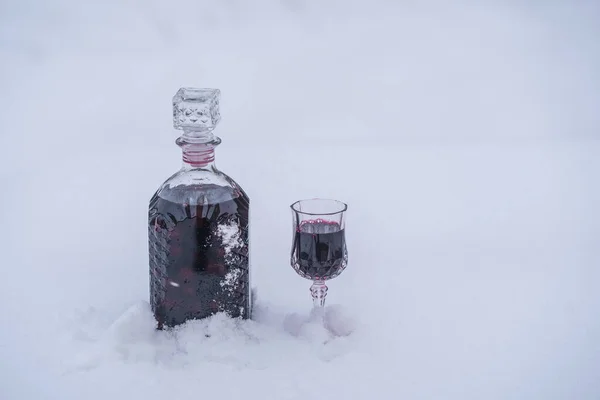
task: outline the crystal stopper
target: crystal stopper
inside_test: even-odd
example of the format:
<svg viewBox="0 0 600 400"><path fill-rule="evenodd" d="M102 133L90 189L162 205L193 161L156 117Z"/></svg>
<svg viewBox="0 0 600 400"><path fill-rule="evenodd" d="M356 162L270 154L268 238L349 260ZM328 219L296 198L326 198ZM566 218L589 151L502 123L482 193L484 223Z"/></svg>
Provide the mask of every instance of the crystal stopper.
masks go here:
<svg viewBox="0 0 600 400"><path fill-rule="evenodd" d="M206 131L212 131L220 120L219 104L220 96L220 90L207 88L180 88L173 98L173 124L176 129L181 129L185 131L195 131L199 132Z"/></svg>

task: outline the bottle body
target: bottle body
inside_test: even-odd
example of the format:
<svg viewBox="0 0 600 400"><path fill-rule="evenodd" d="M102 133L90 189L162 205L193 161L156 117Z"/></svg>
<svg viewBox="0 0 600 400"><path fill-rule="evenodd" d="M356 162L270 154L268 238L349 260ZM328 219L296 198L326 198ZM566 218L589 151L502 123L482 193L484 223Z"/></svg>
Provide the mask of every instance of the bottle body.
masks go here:
<svg viewBox="0 0 600 400"><path fill-rule="evenodd" d="M201 319L221 311L235 318L240 317L245 319L251 317L250 291L249 210L249 198L235 181L209 163L198 167L185 167L166 181L150 200L148 217L149 225L150 301L159 328L176 326L192 319Z"/></svg>

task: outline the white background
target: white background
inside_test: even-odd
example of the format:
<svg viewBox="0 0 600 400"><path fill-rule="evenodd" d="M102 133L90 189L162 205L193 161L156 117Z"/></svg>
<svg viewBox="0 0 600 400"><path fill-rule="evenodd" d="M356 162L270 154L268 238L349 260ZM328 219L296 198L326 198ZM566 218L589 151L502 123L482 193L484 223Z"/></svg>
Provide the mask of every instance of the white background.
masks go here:
<svg viewBox="0 0 600 400"><path fill-rule="evenodd" d="M600 213L600 7L593 1L468 2L416 1L131 1L93 2L51 1L5 1L0 4L0 157L1 196L0 399L145 399L206 397L268 399L600 399ZM158 186L180 166L171 117L171 98L180 86L220 87L222 94L217 165L242 185L251 198L253 283L260 292L256 320L240 324L223 319L191 323L170 336L154 332L148 309L147 202ZM347 270L329 284L328 304L339 304L336 315L355 331L322 344L325 331L307 325L297 337L282 328L283 317L310 311L309 284L289 267L291 216L288 205L301 197L335 197L349 204L347 231L350 260Z"/></svg>

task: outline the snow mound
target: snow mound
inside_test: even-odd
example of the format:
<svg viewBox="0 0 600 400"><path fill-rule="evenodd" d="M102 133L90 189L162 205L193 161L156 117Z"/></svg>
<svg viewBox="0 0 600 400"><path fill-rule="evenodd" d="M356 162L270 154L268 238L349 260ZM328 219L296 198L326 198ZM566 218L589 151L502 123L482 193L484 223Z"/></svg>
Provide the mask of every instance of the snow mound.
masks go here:
<svg viewBox="0 0 600 400"><path fill-rule="evenodd" d="M348 347L344 346L357 326L356 320L340 305L327 306L322 314L313 312L303 315L298 313L278 314L261 305L256 305L255 320L232 319L221 312L203 320L194 320L170 330L160 331L155 329L156 324L148 302L142 301L132 305L108 326L96 333L81 335L81 329L98 329L98 322L101 318L96 310L82 316L78 332L72 336L82 342L81 351L72 357L67 368L68 372L83 371L97 368L105 364L116 363L122 364L144 363L171 368L183 368L206 363L217 363L236 368L266 369L287 362L288 357L299 359L306 358L307 354L312 354L325 362L344 355Z"/></svg>

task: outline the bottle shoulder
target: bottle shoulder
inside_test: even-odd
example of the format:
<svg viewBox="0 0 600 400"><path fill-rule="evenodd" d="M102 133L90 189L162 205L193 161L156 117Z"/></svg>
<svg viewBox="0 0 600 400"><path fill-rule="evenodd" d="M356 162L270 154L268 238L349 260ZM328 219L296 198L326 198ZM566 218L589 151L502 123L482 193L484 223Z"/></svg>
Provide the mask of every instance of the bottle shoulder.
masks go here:
<svg viewBox="0 0 600 400"><path fill-rule="evenodd" d="M231 200L240 197L248 198L246 194L243 190L233 179L223 172L213 167L214 168L207 168L181 169L167 179L156 192L154 196L159 196L164 199L177 203L198 204L213 204Z"/></svg>

